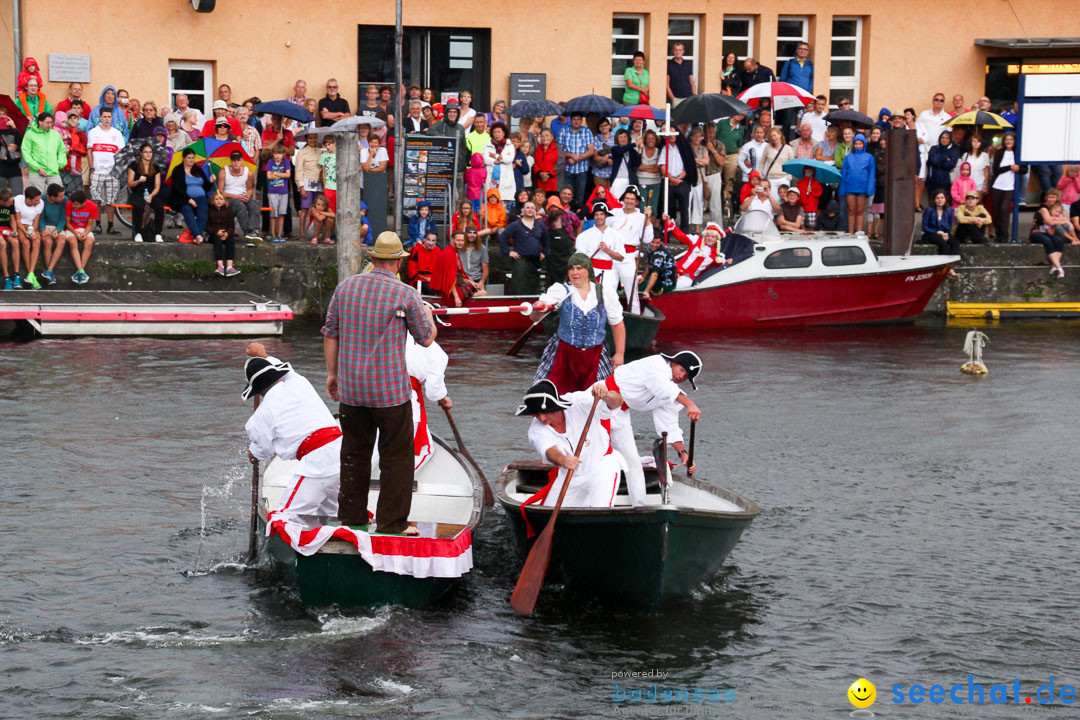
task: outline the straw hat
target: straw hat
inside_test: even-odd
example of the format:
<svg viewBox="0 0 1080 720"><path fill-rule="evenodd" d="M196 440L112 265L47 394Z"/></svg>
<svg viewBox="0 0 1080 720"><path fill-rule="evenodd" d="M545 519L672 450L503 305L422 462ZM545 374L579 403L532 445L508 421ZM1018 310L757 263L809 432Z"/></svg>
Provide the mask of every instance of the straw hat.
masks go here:
<svg viewBox="0 0 1080 720"><path fill-rule="evenodd" d="M374 259L396 259L408 257L408 253L403 248L402 242L397 234L392 231L384 231L378 235L374 244L370 257Z"/></svg>

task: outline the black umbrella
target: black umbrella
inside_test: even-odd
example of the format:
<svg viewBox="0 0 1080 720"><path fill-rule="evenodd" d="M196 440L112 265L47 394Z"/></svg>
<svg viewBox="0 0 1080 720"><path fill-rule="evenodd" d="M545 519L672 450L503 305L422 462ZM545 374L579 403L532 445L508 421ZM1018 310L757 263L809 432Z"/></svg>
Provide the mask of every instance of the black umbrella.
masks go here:
<svg viewBox="0 0 1080 720"><path fill-rule="evenodd" d="M298 105L295 105L287 101L282 100L280 101L272 101L260 103L252 108L252 112L258 114L267 114L278 115L296 120L303 123L309 123L314 121L314 116L304 108Z"/></svg>
<svg viewBox="0 0 1080 720"><path fill-rule="evenodd" d="M569 113L592 113L609 114L614 112L623 106L610 98L593 94L576 97L563 104L565 111Z"/></svg>
<svg viewBox="0 0 1080 720"><path fill-rule="evenodd" d="M561 115L564 111L562 106L555 102L544 99L542 100L526 100L520 101L511 105L508 112L510 116L519 118L526 117L547 117L557 115Z"/></svg>
<svg viewBox="0 0 1080 720"><path fill-rule="evenodd" d="M748 104L732 96L715 93L689 96L672 110L672 120L675 125L684 124L709 123L721 119L749 112L751 108Z"/></svg>
<svg viewBox="0 0 1080 720"><path fill-rule="evenodd" d="M868 128L872 128L875 124L874 119L862 113L852 110L839 110L825 114L824 119L829 123L837 125L847 123Z"/></svg>
<svg viewBox="0 0 1080 720"><path fill-rule="evenodd" d="M173 151L157 140L142 138L144 139L134 139L118 151L114 157L114 166L110 174L114 177L119 178L125 173L130 165L135 161L145 144L149 144L153 149L153 163L162 171L167 170L172 157Z"/></svg>

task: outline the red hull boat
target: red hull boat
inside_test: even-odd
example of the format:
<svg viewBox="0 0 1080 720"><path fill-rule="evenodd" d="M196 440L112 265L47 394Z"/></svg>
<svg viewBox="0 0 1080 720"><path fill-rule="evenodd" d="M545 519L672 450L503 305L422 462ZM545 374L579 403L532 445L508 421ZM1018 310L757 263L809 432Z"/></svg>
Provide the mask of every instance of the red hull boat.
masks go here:
<svg viewBox="0 0 1080 720"><path fill-rule="evenodd" d="M774 228L760 234L744 233L754 241L752 255L701 280L694 286L652 297L651 302L667 316L659 334L674 330L698 330L882 323L917 319L954 264L960 260L959 256L922 255L877 257L865 236L816 233L780 235Z"/></svg>

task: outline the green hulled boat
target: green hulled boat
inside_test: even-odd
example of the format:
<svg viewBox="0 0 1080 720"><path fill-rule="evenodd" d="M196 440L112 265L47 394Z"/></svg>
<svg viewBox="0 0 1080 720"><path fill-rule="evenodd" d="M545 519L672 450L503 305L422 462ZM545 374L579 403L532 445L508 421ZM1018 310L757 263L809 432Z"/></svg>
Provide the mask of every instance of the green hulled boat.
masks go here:
<svg viewBox="0 0 1080 720"><path fill-rule="evenodd" d="M645 467L649 505L640 509L631 507L623 484L612 508L561 508L554 540L549 578L560 580L573 589L621 605L652 608L668 600L688 595L719 570L725 559L760 510L754 502L734 492L691 478L681 478L670 487L668 504L663 504L656 469ZM496 497L502 506L517 547L523 558L533 542L526 538L526 527L520 504L547 482L548 465L534 461L515 462L506 467L496 486ZM538 534L551 516L552 507L526 506L526 514Z"/></svg>
<svg viewBox="0 0 1080 720"><path fill-rule="evenodd" d="M410 520L416 522L424 537L416 539L372 533L369 537L372 551L388 566L405 556L397 565L400 570L409 566L408 553L425 554L436 544L440 549L433 554L442 556L422 572L426 577L375 569L352 542L334 536L313 555L299 554L277 531L265 540L265 549L276 574L297 588L304 604L315 606L327 605L360 606L395 604L415 607L429 604L451 589L461 578L444 572L449 565L466 570L472 565L472 536L481 521L483 509L483 487L477 473L459 453L433 434L435 445L433 454L416 474ZM281 495L291 483L293 462L274 458L259 483L259 523L264 535L269 508L277 507ZM372 488L369 494L369 508L375 510L378 496L378 468L373 468Z"/></svg>
<svg viewBox="0 0 1080 720"><path fill-rule="evenodd" d="M660 310L649 304L643 304L641 310L641 314L624 313L623 317L626 330L626 352L630 353L641 354L647 351L652 345L665 317ZM543 324L546 336L549 337L554 334L558 327L558 316L555 312L545 319ZM614 342L610 326L606 327L605 342L609 353L614 353Z"/></svg>

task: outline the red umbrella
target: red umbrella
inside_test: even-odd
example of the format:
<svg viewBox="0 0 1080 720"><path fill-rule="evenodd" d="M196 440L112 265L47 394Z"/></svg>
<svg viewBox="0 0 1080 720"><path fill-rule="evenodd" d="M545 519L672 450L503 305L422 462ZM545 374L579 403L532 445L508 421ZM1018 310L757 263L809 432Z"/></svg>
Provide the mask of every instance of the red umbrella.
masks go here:
<svg viewBox="0 0 1080 720"><path fill-rule="evenodd" d="M772 99L772 105L774 109L802 108L806 106L807 102L816 99L812 94L796 86L784 82L757 83L741 93L738 98L752 107L757 108L762 98L768 97Z"/></svg>
<svg viewBox="0 0 1080 720"><path fill-rule="evenodd" d="M653 120L659 122L666 120L666 114L664 110L653 108L647 105L639 104L633 106L623 107L612 114L613 117L623 117L633 119Z"/></svg>
<svg viewBox="0 0 1080 720"><path fill-rule="evenodd" d="M28 119L23 115L21 110L17 106L11 96L4 94L0 94L0 107L6 110L8 115L14 123L17 129L20 133L24 132L28 124Z"/></svg>

